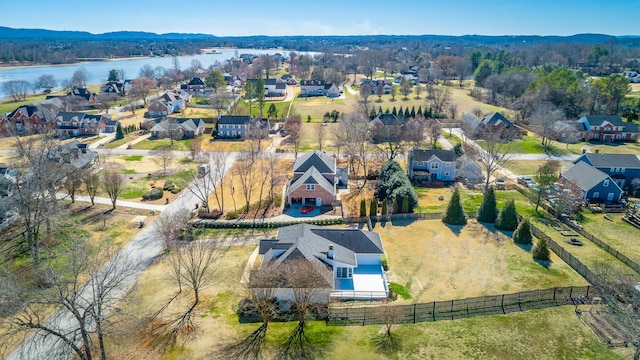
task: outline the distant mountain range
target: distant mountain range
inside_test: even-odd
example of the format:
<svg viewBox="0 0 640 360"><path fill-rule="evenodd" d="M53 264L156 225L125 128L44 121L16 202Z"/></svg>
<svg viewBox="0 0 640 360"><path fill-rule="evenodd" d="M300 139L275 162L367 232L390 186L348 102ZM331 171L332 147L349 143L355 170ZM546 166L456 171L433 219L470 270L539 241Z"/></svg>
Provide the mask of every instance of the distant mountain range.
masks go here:
<svg viewBox="0 0 640 360"><path fill-rule="evenodd" d="M83 31L66 31L39 29L19 29L0 26L0 39L82 39L93 40L98 39L121 40L144 39L194 39L215 38L215 36L207 34L197 34L175 33L158 34L149 32L127 31L110 32L101 34L94 34Z"/></svg>
<svg viewBox="0 0 640 360"><path fill-rule="evenodd" d="M89 40L102 39L117 40L150 39L165 40L174 39L214 39L219 37L210 34L194 33L172 33L160 34L138 31L123 31L95 34L84 31L67 31L40 29L20 29L0 26L0 39L84 39ZM506 35L498 36L476 35L451 36L445 35L365 35L343 36L320 36L326 38L400 38L456 39L485 42L489 43L522 41L527 42L582 42L593 43L604 42L617 37L603 34L577 34L569 36L547 36L525 35ZM269 36L257 35L255 36L227 37L225 38L270 38ZM314 36L274 36L273 38L306 38ZM640 35L624 35L616 38L638 38Z"/></svg>

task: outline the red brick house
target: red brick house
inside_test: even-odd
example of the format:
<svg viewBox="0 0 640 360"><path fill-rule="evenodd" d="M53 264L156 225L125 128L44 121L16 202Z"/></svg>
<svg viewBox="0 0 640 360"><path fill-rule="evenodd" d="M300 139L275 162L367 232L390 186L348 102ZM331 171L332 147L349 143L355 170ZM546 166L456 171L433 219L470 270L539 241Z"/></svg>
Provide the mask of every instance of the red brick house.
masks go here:
<svg viewBox="0 0 640 360"><path fill-rule="evenodd" d="M10 134L14 131L21 132L28 130L38 131L47 127L48 125L44 115L38 107L34 105L25 105L19 107L10 113L6 114L0 118L0 133L6 136Z"/></svg>
<svg viewBox="0 0 640 360"><path fill-rule="evenodd" d="M638 126L632 122L623 122L619 116L611 115L585 115L576 122L583 124L585 128L584 135L584 140L596 140L604 142L633 141L637 141L640 134L638 130Z"/></svg>
<svg viewBox="0 0 640 360"><path fill-rule="evenodd" d="M287 190L287 197L289 205L296 203L300 203L303 205L311 204L316 206L329 205L333 204L336 199L336 160L326 153L319 151L315 151L301 155L296 160L293 167L293 177Z"/></svg>

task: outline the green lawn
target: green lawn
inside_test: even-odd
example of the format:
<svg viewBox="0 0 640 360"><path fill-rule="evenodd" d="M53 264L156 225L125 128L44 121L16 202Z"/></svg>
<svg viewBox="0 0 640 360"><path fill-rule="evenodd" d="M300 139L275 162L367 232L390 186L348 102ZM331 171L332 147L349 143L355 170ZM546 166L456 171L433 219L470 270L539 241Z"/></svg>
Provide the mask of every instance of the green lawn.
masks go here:
<svg viewBox="0 0 640 360"><path fill-rule="evenodd" d="M134 137L130 136L126 136L122 139L118 140L114 140L106 144L105 143L105 148L109 149L113 149L132 141L132 140L136 139Z"/></svg>
<svg viewBox="0 0 640 360"><path fill-rule="evenodd" d="M141 161L143 157L142 155L130 155L128 156L122 156L122 159L128 162Z"/></svg>
<svg viewBox="0 0 640 360"><path fill-rule="evenodd" d="M24 100L19 101L15 101L8 99L5 101L0 102L0 113L4 114L5 113L9 113L21 106L30 104L34 102L44 101L47 95L38 95L36 96L29 96Z"/></svg>
<svg viewBox="0 0 640 360"><path fill-rule="evenodd" d="M594 141L582 142L568 145L568 153L581 154L583 149L585 149L589 152L593 153L597 150L602 153L613 154L640 154L640 143L605 143ZM564 144L555 144L563 149L567 146Z"/></svg>
<svg viewBox="0 0 640 360"><path fill-rule="evenodd" d="M532 175L536 173L540 166L547 162L546 161L540 160L509 160L505 163L504 167L518 175Z"/></svg>
<svg viewBox="0 0 640 360"><path fill-rule="evenodd" d="M527 135L521 138L511 142L509 149L510 152L516 154L546 154L545 150L539 138L534 136ZM571 151L567 150L563 147L557 146L560 144L554 143L551 147L551 149L548 153L560 155L565 154L571 153ZM486 143L481 140L475 142L486 150Z"/></svg>
<svg viewBox="0 0 640 360"><path fill-rule="evenodd" d="M640 261L640 230L625 222L621 219L624 214L607 214L613 221L606 220L603 214L592 214L588 211L583 211L584 219L580 222L586 231L594 235L609 245L627 256L636 262Z"/></svg>
<svg viewBox="0 0 640 360"><path fill-rule="evenodd" d="M451 134L445 129L444 131L443 129L443 134L444 138L448 140L452 145L455 145L457 143L463 143L462 139L452 133Z"/></svg>
<svg viewBox="0 0 640 360"><path fill-rule="evenodd" d="M269 108L270 108L271 104L275 105L277 112L277 117L275 117L279 119L285 117L291 103L290 101L288 102L265 102L264 104L262 117L267 117ZM240 113L247 114L249 113L249 102L243 100L238 102L238 109ZM257 101L254 100L251 105L251 117L260 117L260 108Z"/></svg>
<svg viewBox="0 0 640 360"><path fill-rule="evenodd" d="M191 139L179 140L174 140L172 146L170 139L156 139L152 140L148 139L139 142L132 146L134 149L157 150L167 146L171 145L171 150L176 151L188 151L188 145Z"/></svg>

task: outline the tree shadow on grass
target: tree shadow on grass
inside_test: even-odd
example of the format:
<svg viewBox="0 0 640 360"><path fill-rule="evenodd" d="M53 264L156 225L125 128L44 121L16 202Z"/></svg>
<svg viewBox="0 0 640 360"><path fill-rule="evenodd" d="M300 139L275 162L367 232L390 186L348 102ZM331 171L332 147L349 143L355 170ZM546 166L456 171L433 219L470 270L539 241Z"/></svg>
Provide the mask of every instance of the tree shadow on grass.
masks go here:
<svg viewBox="0 0 640 360"><path fill-rule="evenodd" d="M516 243L514 244L523 250L523 251L528 252L530 253L532 248L533 248L533 244L520 244Z"/></svg>
<svg viewBox="0 0 640 360"><path fill-rule="evenodd" d="M452 225L445 223L444 223L446 227L458 237L459 236L460 236L462 229L467 225Z"/></svg>
<svg viewBox="0 0 640 360"><path fill-rule="evenodd" d="M550 260L541 260L533 259L534 261L535 262L547 269L551 266L553 262Z"/></svg>
<svg viewBox="0 0 640 360"><path fill-rule="evenodd" d="M405 227L410 225L417 221L415 220L417 219L391 219L391 221L390 221L393 226L398 226Z"/></svg>

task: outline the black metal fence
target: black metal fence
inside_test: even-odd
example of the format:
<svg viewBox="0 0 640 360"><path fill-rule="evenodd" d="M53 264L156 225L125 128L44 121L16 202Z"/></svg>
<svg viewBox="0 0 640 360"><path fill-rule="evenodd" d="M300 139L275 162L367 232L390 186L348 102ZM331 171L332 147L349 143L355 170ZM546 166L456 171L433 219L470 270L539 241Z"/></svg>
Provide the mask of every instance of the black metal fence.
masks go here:
<svg viewBox="0 0 640 360"><path fill-rule="evenodd" d="M371 307L353 307L329 308L327 325L341 326L382 324L389 321L398 324L452 320L476 316L502 314L563 305L582 303L590 303L592 298L598 295L594 287L590 286L582 286L580 287L559 287L547 289L520 292L512 294L505 294L435 302L406 305L386 305Z"/></svg>

